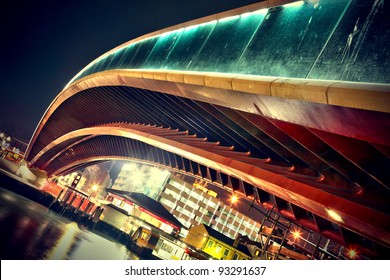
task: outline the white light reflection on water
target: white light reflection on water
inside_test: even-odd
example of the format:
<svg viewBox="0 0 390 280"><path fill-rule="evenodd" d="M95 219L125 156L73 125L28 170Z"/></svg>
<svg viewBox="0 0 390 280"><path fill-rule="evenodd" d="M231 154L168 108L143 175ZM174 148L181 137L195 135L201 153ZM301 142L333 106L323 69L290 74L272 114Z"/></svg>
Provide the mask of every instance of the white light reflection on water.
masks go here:
<svg viewBox="0 0 390 280"><path fill-rule="evenodd" d="M134 260L140 258L129 250L125 246L81 227L76 223L68 220L47 209L41 205L27 199L7 190L0 188L0 226L1 230L0 243L0 256L2 260L13 259L39 259L62 260L124 260L129 259Z"/></svg>
<svg viewBox="0 0 390 280"><path fill-rule="evenodd" d="M61 259L82 260L98 260L103 258L108 260L124 260L129 259L129 252L124 246L106 239L96 234L80 229L76 223L72 222L65 226L65 232L52 249L48 256L48 259L57 260ZM135 255L133 259L137 259Z"/></svg>

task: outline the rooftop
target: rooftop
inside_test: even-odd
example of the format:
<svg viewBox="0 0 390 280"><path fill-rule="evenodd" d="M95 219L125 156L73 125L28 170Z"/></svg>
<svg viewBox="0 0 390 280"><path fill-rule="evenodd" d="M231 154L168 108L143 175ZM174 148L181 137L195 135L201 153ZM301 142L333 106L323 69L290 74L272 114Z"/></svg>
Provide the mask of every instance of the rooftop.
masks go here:
<svg viewBox="0 0 390 280"><path fill-rule="evenodd" d="M184 227L162 204L156 201L141 193L123 191L121 190L107 189L107 192L115 194L125 198L152 213L155 215L160 217L172 224L180 228Z"/></svg>
<svg viewBox="0 0 390 280"><path fill-rule="evenodd" d="M204 224L203 225L210 236L214 237L214 238L219 240L228 245L236 248L243 253L249 256L251 256L251 254L248 248L244 245L240 243L235 247L234 244L235 240L230 238L214 229Z"/></svg>

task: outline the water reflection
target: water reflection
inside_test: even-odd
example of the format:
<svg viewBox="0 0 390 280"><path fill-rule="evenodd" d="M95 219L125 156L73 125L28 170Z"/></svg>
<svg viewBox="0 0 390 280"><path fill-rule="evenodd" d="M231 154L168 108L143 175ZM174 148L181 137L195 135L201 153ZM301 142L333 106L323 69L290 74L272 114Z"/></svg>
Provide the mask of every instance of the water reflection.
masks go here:
<svg viewBox="0 0 390 280"><path fill-rule="evenodd" d="M0 188L0 259L23 259L78 260L115 260L138 259L138 256L131 252L123 245L82 228L77 223L69 221L44 207L43 206L18 195L7 190Z"/></svg>

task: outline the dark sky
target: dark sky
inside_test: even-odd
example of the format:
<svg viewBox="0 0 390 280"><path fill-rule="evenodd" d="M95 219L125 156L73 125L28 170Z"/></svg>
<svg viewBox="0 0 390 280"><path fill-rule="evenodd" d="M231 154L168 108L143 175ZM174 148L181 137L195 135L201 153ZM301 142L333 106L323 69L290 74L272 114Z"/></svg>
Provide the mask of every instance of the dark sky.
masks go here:
<svg viewBox="0 0 390 280"><path fill-rule="evenodd" d="M52 101L67 83L75 75L85 66L100 55L125 42L151 32L194 19L254 3L261 0L119 0L94 0L62 1L49 0L19 1L7 2L7 8L3 8L0 13L1 47L1 102L0 131L4 131L12 136L28 142L42 116Z"/></svg>

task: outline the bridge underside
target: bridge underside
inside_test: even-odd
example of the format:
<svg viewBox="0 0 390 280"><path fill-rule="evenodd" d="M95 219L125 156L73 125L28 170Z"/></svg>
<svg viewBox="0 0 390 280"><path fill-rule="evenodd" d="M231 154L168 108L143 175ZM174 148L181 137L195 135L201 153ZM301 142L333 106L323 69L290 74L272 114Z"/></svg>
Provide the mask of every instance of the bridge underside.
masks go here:
<svg viewBox="0 0 390 280"><path fill-rule="evenodd" d="M198 177L256 200L267 209L276 209L280 214L345 246L356 246L370 258L379 258L388 252L389 240L389 176L385 173L389 163L389 139L385 137L390 126L386 112L340 106L329 104L331 91L342 100L345 95L356 91L353 84L346 89L346 84L338 89L330 88L326 82L296 88L297 80L283 81L282 85L268 78L251 80L246 77L234 78L227 76L181 73L108 71L85 78L59 95L43 118L30 147L27 159L32 167L44 170L51 176L62 175L98 162L116 159L133 159L155 164ZM383 87L372 87L366 91L375 93L380 97L371 99L371 107L382 106L386 99ZM328 103L308 102L305 98L305 92L312 93L314 87L319 95L326 94ZM235 83L240 84L243 90L255 86L267 89L262 95L232 89ZM329 216L330 209L339 214L342 220L337 222ZM348 123L342 120L346 115L350 116ZM231 86L220 86L224 82ZM291 98L283 98L287 93Z"/></svg>
<svg viewBox="0 0 390 280"><path fill-rule="evenodd" d="M390 243L390 177L388 173L390 150L390 122L389 53L383 46L389 45L389 4L382 0L341 1L327 0L294 1L284 0L269 0L165 29L132 40L106 53L89 64L73 78L47 109L31 140L25 157L31 167L46 171L51 176L62 175L95 163L115 159L131 159L161 166L205 180L256 201L264 208L275 210L285 217L344 246L353 247L368 258L388 258Z"/></svg>

